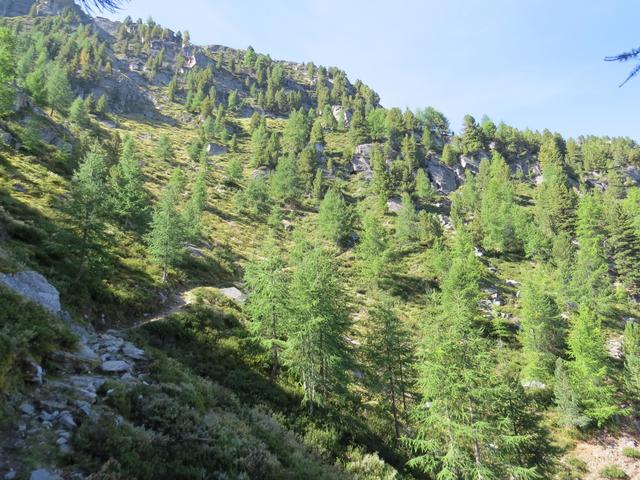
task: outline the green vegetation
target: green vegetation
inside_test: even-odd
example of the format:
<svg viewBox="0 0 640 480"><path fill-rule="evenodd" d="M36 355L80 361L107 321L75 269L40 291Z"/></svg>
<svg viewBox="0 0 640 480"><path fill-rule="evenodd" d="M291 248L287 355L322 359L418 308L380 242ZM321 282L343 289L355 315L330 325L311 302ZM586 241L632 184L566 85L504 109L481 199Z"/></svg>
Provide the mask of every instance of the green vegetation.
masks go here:
<svg viewBox="0 0 640 480"><path fill-rule="evenodd" d="M72 439L74 450L61 464L106 478L383 478L498 479L579 478L587 467L567 454L574 443L616 425L626 425L640 406L640 340L639 319L640 190L627 173L640 167L640 147L628 138L581 137L569 140L548 131L533 132L466 115L460 135L452 133L446 116L430 107L416 112L381 108L378 95L360 80L352 84L339 68L280 62L254 50L191 47L187 33L172 32L150 19L118 23L112 43L104 42L91 21L80 22L72 10L56 16L3 19L0 23L0 161L0 271L40 270L60 291L66 309L102 328L129 326L150 315L176 293L193 289L192 301L164 319L125 332L149 353L147 384L114 378L101 388L107 414L84 420ZM14 393L30 392L23 361L31 357L47 366L53 351L73 349L74 340L61 321L0 287L0 401L9 411ZM217 289L234 285L247 294L246 303L225 298ZM607 478L623 478L613 465L600 473ZM16 95L29 99L15 108Z"/></svg>

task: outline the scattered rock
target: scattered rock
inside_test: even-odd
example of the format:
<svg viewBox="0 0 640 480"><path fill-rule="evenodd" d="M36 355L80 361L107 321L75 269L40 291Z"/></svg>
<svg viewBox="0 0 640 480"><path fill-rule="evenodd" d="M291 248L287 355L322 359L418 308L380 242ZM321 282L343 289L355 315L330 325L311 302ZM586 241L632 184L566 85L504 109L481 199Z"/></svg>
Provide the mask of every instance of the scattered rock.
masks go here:
<svg viewBox="0 0 640 480"><path fill-rule="evenodd" d="M17 472L14 470L10 470L9 472L4 475L4 480L14 480L16 477L17 476Z"/></svg>
<svg viewBox="0 0 640 480"><path fill-rule="evenodd" d="M145 355L144 350L137 348L133 344L129 342L125 342L122 348L122 353L126 356L135 360L140 360L144 359Z"/></svg>
<svg viewBox="0 0 640 480"><path fill-rule="evenodd" d="M546 388L546 384L537 380L530 380L528 381L522 382L522 384L523 388L528 389L544 389Z"/></svg>
<svg viewBox="0 0 640 480"><path fill-rule="evenodd" d="M123 360L110 360L103 362L101 367L104 372L111 373L116 373L127 372L131 370L131 365Z"/></svg>
<svg viewBox="0 0 640 480"><path fill-rule="evenodd" d="M34 271L25 271L12 274L0 274L0 283L22 296L40 305L44 308L55 314L59 314L61 310L59 295L58 290L49 283L44 276Z"/></svg>
<svg viewBox="0 0 640 480"><path fill-rule="evenodd" d="M610 338L607 342L607 350L611 358L618 360L622 359L623 355L623 343L621 338Z"/></svg>
<svg viewBox="0 0 640 480"><path fill-rule="evenodd" d="M402 203L400 198L398 197L392 197L388 199L387 204L387 209L391 212L396 213L400 211L402 207Z"/></svg>
<svg viewBox="0 0 640 480"><path fill-rule="evenodd" d="M61 477L57 474L47 469L42 468L32 471L30 475L30 480L61 480Z"/></svg>
<svg viewBox="0 0 640 480"><path fill-rule="evenodd" d="M369 180L372 178L373 174L370 161L372 152L375 144L371 143L367 144L363 144L356 146L355 152L350 162L352 173L363 173L365 179Z"/></svg>
<svg viewBox="0 0 640 480"><path fill-rule="evenodd" d="M23 414L31 416L35 413L35 409L33 405L32 404L27 402L23 402L19 407L20 410Z"/></svg>
<svg viewBox="0 0 640 480"><path fill-rule="evenodd" d="M331 106L332 113L336 121L342 120L344 122L344 126L347 127L349 126L352 117L352 113L348 110L345 110L342 106L338 105Z"/></svg>
<svg viewBox="0 0 640 480"><path fill-rule="evenodd" d="M505 283L506 283L507 286L514 287L520 285L520 282L511 279L507 279Z"/></svg>
<svg viewBox="0 0 640 480"><path fill-rule="evenodd" d="M228 150L227 151L227 147L222 145L213 143L209 143L206 147L207 155L212 156L226 154Z"/></svg>
<svg viewBox="0 0 640 480"><path fill-rule="evenodd" d="M66 411L63 411L60 415L59 419L63 426L69 429L73 429L77 427L77 425L73 418L73 417L70 412Z"/></svg>
<svg viewBox="0 0 640 480"><path fill-rule="evenodd" d="M244 303L246 300L246 295L236 287L230 287L224 288L219 289L220 293L225 296L239 303Z"/></svg>

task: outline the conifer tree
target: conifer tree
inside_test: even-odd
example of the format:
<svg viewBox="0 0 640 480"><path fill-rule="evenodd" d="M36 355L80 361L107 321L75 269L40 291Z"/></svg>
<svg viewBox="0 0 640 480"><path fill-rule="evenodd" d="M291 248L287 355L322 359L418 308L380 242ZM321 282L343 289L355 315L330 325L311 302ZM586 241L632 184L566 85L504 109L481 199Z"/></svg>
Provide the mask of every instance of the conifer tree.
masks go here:
<svg viewBox="0 0 640 480"><path fill-rule="evenodd" d="M321 169L317 169L312 186L312 198L319 202L322 199L323 195L324 184L323 179L323 174Z"/></svg>
<svg viewBox="0 0 640 480"><path fill-rule="evenodd" d="M158 142L155 148L155 156L160 160L164 162L170 163L174 160L175 156L171 142L169 138L166 134L161 134L159 138Z"/></svg>
<svg viewBox="0 0 640 480"><path fill-rule="evenodd" d="M363 216L361 237L356 252L361 264L359 268L363 278L377 285L381 282L387 272L389 259L389 245L388 236L379 214L375 211L369 211Z"/></svg>
<svg viewBox="0 0 640 480"><path fill-rule="evenodd" d="M515 238L513 188L510 181L509 168L500 153L494 152L491 164L488 181L481 198L480 221L482 228L483 238L482 243L484 248L491 251L502 252L514 249Z"/></svg>
<svg viewBox="0 0 640 480"><path fill-rule="evenodd" d="M464 118L464 125L461 139L462 147L462 152L466 154L473 154L479 151L483 147L482 137L482 133L475 120L471 115L466 115Z"/></svg>
<svg viewBox="0 0 640 480"><path fill-rule="evenodd" d="M409 194L404 192L402 195L402 205L396 217L395 234L396 237L401 244L406 244L416 238L416 226L417 218L415 208Z"/></svg>
<svg viewBox="0 0 640 480"><path fill-rule="evenodd" d="M435 192L423 168L419 168L416 175L415 182L415 192L417 197L423 202L428 202L432 200L435 194Z"/></svg>
<svg viewBox="0 0 640 480"><path fill-rule="evenodd" d="M623 284L627 287L635 291L640 287L640 270L637 263L640 259L640 238L632 222L631 218L617 202L611 208L611 232L609 238L609 242L613 258L616 271Z"/></svg>
<svg viewBox="0 0 640 480"><path fill-rule="evenodd" d="M89 119L88 115L89 113L86 108L86 105L82 97L78 96L72 103L69 109L69 119L74 123L79 126L87 126Z"/></svg>
<svg viewBox="0 0 640 480"><path fill-rule="evenodd" d="M275 171L270 177L270 193L272 198L282 202L288 202L297 199L300 190L297 172L295 156L291 154L280 158L276 167Z"/></svg>
<svg viewBox="0 0 640 480"><path fill-rule="evenodd" d="M78 253L79 260L78 279L82 276L87 265L91 250L97 240L103 233L105 220L109 207L108 189L106 183L107 167L104 153L97 145L93 145L73 175L69 202L67 209L78 231L79 238Z"/></svg>
<svg viewBox="0 0 640 480"><path fill-rule="evenodd" d="M445 144L442 152L441 161L444 165L451 166L455 165L457 161L457 157L454 148L449 144Z"/></svg>
<svg viewBox="0 0 640 480"><path fill-rule="evenodd" d="M380 205L386 208L386 204L391 191L391 184L392 182L382 151L378 145L374 145L371 154L372 177L370 185L371 192L378 197Z"/></svg>
<svg viewBox="0 0 640 480"><path fill-rule="evenodd" d="M184 208L183 221L186 237L193 241L201 234L201 219L207 203L207 190L206 179L208 171L206 159L201 162L193 183L190 196Z"/></svg>
<svg viewBox="0 0 640 480"><path fill-rule="evenodd" d="M326 193L319 207L318 226L321 233L329 242L340 245L344 244L351 232L352 224L352 217L350 208L343 199L341 194L331 187Z"/></svg>
<svg viewBox="0 0 640 480"><path fill-rule="evenodd" d="M16 70L15 47L15 38L11 31L5 28L0 28L0 115L4 115L12 109L15 98L15 83Z"/></svg>
<svg viewBox="0 0 640 480"><path fill-rule="evenodd" d="M160 266L162 270L162 283L166 282L169 268L175 265L182 259L183 253L184 225L178 209L180 195L183 185L182 174L179 170L175 170L168 184L164 189L154 210L151 223L151 228L147 239L149 255L152 261Z"/></svg>
<svg viewBox="0 0 640 480"><path fill-rule="evenodd" d="M548 292L548 287L544 282L542 276L538 274L529 278L522 287L520 301L521 306L519 338L522 348L525 363L521 373L521 378L525 381L536 381L549 384L554 372L556 358L560 355L564 338L560 313L554 298Z"/></svg>
<svg viewBox="0 0 640 480"><path fill-rule="evenodd" d="M589 418L582 413L576 394L570 381L567 362L561 358L557 358L554 376L554 394L557 410L560 415L560 424L572 427L583 427L589 424Z"/></svg>
<svg viewBox="0 0 640 480"><path fill-rule="evenodd" d="M582 306L572 320L567 342L569 349L569 354L572 359L569 366L570 380L581 409L585 416L596 423L599 428L620 410L614 402L612 387L607 384L608 371L607 366L607 353L605 347L605 341L601 327L601 321L598 315L587 306Z"/></svg>
<svg viewBox="0 0 640 480"><path fill-rule="evenodd" d="M409 464L439 478L448 479L509 478L536 478L537 464L527 455L514 455L514 445L518 445L524 452L535 447L525 444L529 431L524 429L514 436L514 430L528 414L521 406L510 412L507 405L517 405L518 392L512 392L513 381L506 385L504 380L495 374L495 362L489 339L481 334L482 319L478 307L481 266L473 251L473 247L468 234L459 229L456 235L444 278L441 283L441 293L436 297L437 303L435 314L426 322L419 369L419 380L421 400L414 413L415 436L408 442L415 453Z"/></svg>
<svg viewBox="0 0 640 480"><path fill-rule="evenodd" d="M288 314L288 285L285 270L286 264L282 259L274 237L269 237L260 248L260 257L246 266L244 278L248 291L246 310L251 320L250 331L257 336L270 352L271 372L271 379L275 380L281 368L279 355L283 348L286 338Z"/></svg>
<svg viewBox="0 0 640 480"><path fill-rule="evenodd" d="M630 321L625 324L623 347L624 349L624 373L625 389L629 397L636 403L640 402L640 325L634 321Z"/></svg>
<svg viewBox="0 0 640 480"><path fill-rule="evenodd" d="M326 251L319 245L312 247L300 244L299 239L295 254L292 277L289 290L291 311L284 360L292 373L298 378L304 389L304 400L312 415L316 406L326 405L332 396L345 388L346 384L345 374L351 362L345 339L349 326L349 318L342 287L339 282L336 265L330 253Z"/></svg>
<svg viewBox="0 0 640 480"><path fill-rule="evenodd" d="M114 211L115 215L127 225L138 226L146 219L148 206L148 195L144 185L144 177L133 137L128 133L123 142L118 162L111 170L111 182Z"/></svg>
<svg viewBox="0 0 640 480"><path fill-rule="evenodd" d="M46 85L45 84L47 102L51 108L51 114L55 109L64 114L66 113L73 98L73 93L67 75L66 69L60 65L56 64L52 64L47 74Z"/></svg>
<svg viewBox="0 0 640 480"><path fill-rule="evenodd" d="M395 441L400 438L402 418L407 416L407 397L411 390L414 377L412 366L414 358L414 348L410 331L403 324L396 312L397 308L390 297L377 290L375 303L368 311L365 323L366 333L363 344L364 357L367 368L365 380L370 392L380 395L383 400L380 407L385 413L390 412L392 421Z"/></svg>
<svg viewBox="0 0 640 480"><path fill-rule="evenodd" d="M307 119L303 109L291 111L291 113L283 132L282 145L285 151L289 153L298 154L307 144L309 140L309 127Z"/></svg>

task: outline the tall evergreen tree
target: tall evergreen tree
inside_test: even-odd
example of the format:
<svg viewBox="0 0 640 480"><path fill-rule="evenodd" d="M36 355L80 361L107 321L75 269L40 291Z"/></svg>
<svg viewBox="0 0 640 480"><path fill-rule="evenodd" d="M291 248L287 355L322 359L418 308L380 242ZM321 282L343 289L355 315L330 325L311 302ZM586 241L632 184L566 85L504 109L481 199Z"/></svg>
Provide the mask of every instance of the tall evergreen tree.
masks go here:
<svg viewBox="0 0 640 480"><path fill-rule="evenodd" d="M352 224L352 218L351 211L339 192L331 187L326 193L319 207L318 225L320 231L325 238L329 241L336 244L344 244L351 232Z"/></svg>
<svg viewBox="0 0 640 480"><path fill-rule="evenodd" d="M185 206L183 216L183 221L186 237L192 240L196 240L201 233L202 224L201 219L207 203L207 188L206 179L208 171L206 157L201 163L192 185L190 197Z"/></svg>
<svg viewBox="0 0 640 480"><path fill-rule="evenodd" d="M183 253L184 228L183 221L178 209L180 194L183 184L182 175L179 170L175 170L168 185L164 189L154 210L149 234L147 239L148 243L148 252L151 259L162 268L162 283L166 282L169 268L173 266L182 259Z"/></svg>
<svg viewBox="0 0 640 480"><path fill-rule="evenodd" d="M634 321L630 321L625 324L623 347L624 349L624 373L625 389L628 395L636 404L640 402L640 325Z"/></svg>
<svg viewBox="0 0 640 480"><path fill-rule="evenodd" d="M485 249L497 252L503 252L515 249L515 236L514 213L515 206L513 198L513 188L510 181L509 168L500 153L494 152L491 164L488 181L481 197L480 218L483 236L482 243Z"/></svg>
<svg viewBox="0 0 640 480"><path fill-rule="evenodd" d="M633 224L632 218L625 211L617 202L611 207L611 232L609 238L609 242L613 258L616 271L623 284L627 287L635 291L640 287L640 269L638 269L638 262L640 259L640 238Z"/></svg>
<svg viewBox="0 0 640 480"><path fill-rule="evenodd" d="M607 354L599 316L587 306L582 306L572 320L567 342L572 360L569 365L570 381L579 403L581 411L599 427L620 411L614 401L612 388L608 383Z"/></svg>
<svg viewBox="0 0 640 480"><path fill-rule="evenodd" d="M83 275L93 247L98 239L102 236L104 229L104 223L109 207L108 191L106 182L107 168L104 152L95 144L85 156L72 178L70 198L67 208L78 231L79 238L78 253L79 260L78 279Z"/></svg>
<svg viewBox="0 0 640 480"><path fill-rule="evenodd" d="M399 440L401 433L402 417L407 417L408 394L411 392L414 375L412 368L414 357L414 348L410 331L405 327L396 312L396 307L391 298L378 291L373 295L377 296L375 303L368 311L365 323L366 334L364 339L363 346L365 361L368 368L365 377L369 391L381 396L382 401L380 407L386 414L390 413L393 424L394 438Z"/></svg>
<svg viewBox="0 0 640 480"><path fill-rule="evenodd" d="M291 311L289 332L284 353L284 361L291 371L300 381L304 389L304 400L312 415L316 405L326 405L332 395L342 390L346 384L345 372L349 369L350 360L345 337L349 327L349 317L342 287L339 282L337 266L331 255L320 246L311 246L298 244L296 248L292 277L290 285L290 305Z"/></svg>
<svg viewBox="0 0 640 480"><path fill-rule="evenodd" d="M403 193L402 198L402 205L397 215L395 233L396 237L400 243L405 244L416 238L417 228L417 217L414 205L409 194L407 193Z"/></svg>
<svg viewBox="0 0 640 480"><path fill-rule="evenodd" d="M5 28L0 28L0 115L4 115L12 109L15 98L15 85L16 69L15 46L15 38L11 31Z"/></svg>
<svg viewBox="0 0 640 480"><path fill-rule="evenodd" d="M46 91L47 102L51 108L51 113L56 110L64 114L66 114L68 108L73 99L73 92L70 85L66 69L60 65L54 62L49 69L46 79L46 83L45 87Z"/></svg>
<svg viewBox="0 0 640 480"><path fill-rule="evenodd" d="M244 278L248 289L248 295L246 309L251 319L250 329L270 351L271 373L271 378L275 380L281 368L280 353L284 347L284 343L286 339L288 312L288 285L285 270L286 264L282 259L274 238L269 236L260 249L260 257L246 265Z"/></svg>
<svg viewBox="0 0 640 480"><path fill-rule="evenodd" d="M115 215L126 224L134 226L140 226L141 222L146 219L149 197L144 185L144 176L133 138L129 133L124 140L117 164L111 168L111 182L114 211Z"/></svg>
<svg viewBox="0 0 640 480"><path fill-rule="evenodd" d="M359 268L363 278L371 281L374 285L378 285L384 277L388 268L389 256L389 245L388 236L379 214L374 211L369 211L363 216L362 223L363 228L360 237L360 242L357 247L356 252L361 264Z"/></svg>

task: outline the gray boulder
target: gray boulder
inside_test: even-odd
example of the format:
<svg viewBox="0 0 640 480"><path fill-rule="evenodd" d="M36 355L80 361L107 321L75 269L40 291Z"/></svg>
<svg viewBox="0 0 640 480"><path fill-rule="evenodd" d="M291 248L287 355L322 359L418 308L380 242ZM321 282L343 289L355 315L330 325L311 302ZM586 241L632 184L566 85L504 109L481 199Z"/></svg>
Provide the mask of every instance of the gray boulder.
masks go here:
<svg viewBox="0 0 640 480"><path fill-rule="evenodd" d="M33 271L24 271L12 274L0 274L0 284L12 290L21 296L34 302L53 313L56 314L61 314L61 308L58 290L49 283L46 278L37 272Z"/></svg>
<svg viewBox="0 0 640 480"><path fill-rule="evenodd" d="M352 117L352 113L348 110L345 110L341 105L335 105L331 107L333 115L336 121L344 120L345 128L349 126Z"/></svg>
<svg viewBox="0 0 640 480"><path fill-rule="evenodd" d="M44 468L40 468L31 472L30 476L30 480L61 480L61 477L56 473Z"/></svg>
<svg viewBox="0 0 640 480"><path fill-rule="evenodd" d="M114 373L129 372L132 368L130 364L122 360L109 360L102 363L102 367L101 367L104 372L110 373Z"/></svg>
<svg viewBox="0 0 640 480"><path fill-rule="evenodd" d="M387 204L387 209L391 212L396 213L400 211L402 207L402 203L400 198L398 197L393 197L388 199Z"/></svg>
<svg viewBox="0 0 640 480"><path fill-rule="evenodd" d="M225 154L227 153L227 149L225 146L213 143L209 143L206 148L208 156L212 156Z"/></svg>
<svg viewBox="0 0 640 480"><path fill-rule="evenodd" d="M246 295L236 287L229 287L227 288L220 288L219 290L221 294L237 302L242 303L246 302Z"/></svg>
<svg viewBox="0 0 640 480"><path fill-rule="evenodd" d="M425 171L428 177L435 185L438 190L445 194L453 192L458 186L457 178L455 172L450 168L435 161L428 161Z"/></svg>

